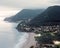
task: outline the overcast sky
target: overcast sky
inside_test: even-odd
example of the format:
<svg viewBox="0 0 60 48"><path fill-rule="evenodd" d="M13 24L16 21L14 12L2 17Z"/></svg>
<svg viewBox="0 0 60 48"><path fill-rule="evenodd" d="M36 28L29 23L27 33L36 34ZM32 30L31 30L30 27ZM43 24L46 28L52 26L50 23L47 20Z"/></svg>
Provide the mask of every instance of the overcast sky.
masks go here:
<svg viewBox="0 0 60 48"><path fill-rule="evenodd" d="M34 8L32 9L36 8L34 9L38 8L40 9L41 8L45 8L49 6L58 5L60 5L60 0L0 0L0 16L3 16L14 15L20 11L24 8Z"/></svg>
<svg viewBox="0 0 60 48"><path fill-rule="evenodd" d="M56 5L56 4L60 5L60 0L0 0L0 6L5 6L15 8L39 8L42 7L40 8L45 7L52 5Z"/></svg>

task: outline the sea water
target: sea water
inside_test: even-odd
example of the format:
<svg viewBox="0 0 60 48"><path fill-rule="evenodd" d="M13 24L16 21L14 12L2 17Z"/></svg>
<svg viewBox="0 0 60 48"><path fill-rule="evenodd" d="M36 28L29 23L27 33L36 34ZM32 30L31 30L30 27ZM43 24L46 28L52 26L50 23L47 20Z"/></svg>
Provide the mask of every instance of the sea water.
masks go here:
<svg viewBox="0 0 60 48"><path fill-rule="evenodd" d="M27 40L28 36L28 34L26 33L18 32L16 29L16 25L17 27L18 23L12 23L4 21L4 18L6 17L0 17L0 48L21 48L26 40Z"/></svg>

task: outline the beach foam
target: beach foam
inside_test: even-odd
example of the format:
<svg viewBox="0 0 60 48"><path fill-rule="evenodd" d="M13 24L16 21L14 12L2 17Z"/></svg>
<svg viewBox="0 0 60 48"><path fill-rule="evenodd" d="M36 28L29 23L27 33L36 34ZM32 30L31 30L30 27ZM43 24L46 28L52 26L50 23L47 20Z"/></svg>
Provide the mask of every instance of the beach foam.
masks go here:
<svg viewBox="0 0 60 48"><path fill-rule="evenodd" d="M20 37L17 43L14 47L15 48L22 48L23 44L27 41L28 35L27 33L24 33L24 35Z"/></svg>

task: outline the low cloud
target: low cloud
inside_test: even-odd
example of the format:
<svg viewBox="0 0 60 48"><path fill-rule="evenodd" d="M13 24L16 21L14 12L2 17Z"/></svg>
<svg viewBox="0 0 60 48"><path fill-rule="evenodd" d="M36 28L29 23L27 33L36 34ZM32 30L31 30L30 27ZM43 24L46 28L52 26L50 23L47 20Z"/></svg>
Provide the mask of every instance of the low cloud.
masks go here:
<svg viewBox="0 0 60 48"><path fill-rule="evenodd" d="M60 4L60 0L0 0L0 5L12 7L19 8L35 8L46 7L51 5Z"/></svg>

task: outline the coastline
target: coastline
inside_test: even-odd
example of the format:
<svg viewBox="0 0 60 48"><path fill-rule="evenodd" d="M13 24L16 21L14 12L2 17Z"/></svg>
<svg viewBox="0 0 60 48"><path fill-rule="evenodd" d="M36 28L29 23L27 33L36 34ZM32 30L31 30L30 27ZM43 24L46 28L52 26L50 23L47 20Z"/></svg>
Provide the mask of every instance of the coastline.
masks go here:
<svg viewBox="0 0 60 48"><path fill-rule="evenodd" d="M23 45L22 48L30 48L32 46L36 47L34 46L36 46L36 42L34 37L35 35L35 33L28 33L29 36L28 37L26 41Z"/></svg>

